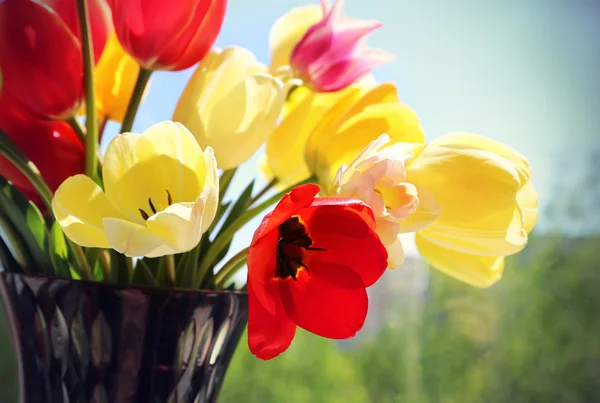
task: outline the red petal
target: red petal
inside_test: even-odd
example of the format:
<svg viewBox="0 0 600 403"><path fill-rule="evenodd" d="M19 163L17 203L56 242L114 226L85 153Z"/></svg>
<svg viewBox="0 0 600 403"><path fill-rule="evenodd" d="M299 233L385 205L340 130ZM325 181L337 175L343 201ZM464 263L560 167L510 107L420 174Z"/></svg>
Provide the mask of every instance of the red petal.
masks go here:
<svg viewBox="0 0 600 403"><path fill-rule="evenodd" d="M257 298L260 302L270 314L274 314L275 310L275 306L280 300L277 282L274 278L276 267L276 251L278 239L278 231L273 231L261 238L259 242L253 244L248 253L247 260L248 271L247 282L248 285L252 284Z"/></svg>
<svg viewBox="0 0 600 403"><path fill-rule="evenodd" d="M320 197L315 199L311 206L317 207L326 206L338 206L347 208L353 210L358 213L371 229L376 229L376 221L373 213L370 207L363 202L357 199L348 197Z"/></svg>
<svg viewBox="0 0 600 403"><path fill-rule="evenodd" d="M85 152L84 147L70 125L64 122L45 122L33 124L25 123L14 124L7 126L2 124L2 128L17 146L37 167L51 190L55 191L62 182L68 177L76 174L83 173L85 162ZM30 197L37 194L36 190L21 172L4 157L0 157L0 174L13 183L21 192ZM35 198L34 202L39 202L39 198Z"/></svg>
<svg viewBox="0 0 600 403"><path fill-rule="evenodd" d="M286 317L281 301L277 305L274 313L270 314L262 305L256 297L251 283L248 283L249 306L248 321L248 342L249 348L252 354L261 359L266 360L274 358L286 350L291 343L294 337L297 326Z"/></svg>
<svg viewBox="0 0 600 403"><path fill-rule="evenodd" d="M0 0L0 66L2 70L4 86L0 95L0 110L9 104L16 105L30 116L41 120L52 119L66 119L76 112L83 94L82 67L82 56L79 42L59 16L47 6L28 0Z"/></svg>
<svg viewBox="0 0 600 403"><path fill-rule="evenodd" d="M186 30L168 46L158 59L157 63L165 65L171 71L183 70L199 62L208 52L216 39L222 25L227 5L227 0L213 0L209 1L200 2L195 12L194 18Z"/></svg>
<svg viewBox="0 0 600 403"><path fill-rule="evenodd" d="M252 242L251 247L260 240L259 239L278 227L289 218L304 208L310 206L313 201L315 196L321 190L316 184L305 184L294 188L290 193L284 195L273 211L265 216L263 220L255 232Z"/></svg>
<svg viewBox="0 0 600 403"><path fill-rule="evenodd" d="M198 5L199 0L174 0L169 2L162 0L109 0L117 37L125 50L144 67L150 68L163 51L167 48L173 39L178 37L188 27L194 16L194 11Z"/></svg>
<svg viewBox="0 0 600 403"><path fill-rule="evenodd" d="M370 226L372 218L372 214L369 208L361 203L333 204L327 205L322 201L333 201L325 199L316 199L314 204L321 205L317 207L312 207L303 211L301 215L307 226L309 235L313 242L313 247L327 249L323 251L309 251L307 264L310 268L314 260L343 265L353 269L361 276L364 286L369 287L381 277L387 268L387 251L375 231Z"/></svg>
<svg viewBox="0 0 600 403"><path fill-rule="evenodd" d="M96 62L99 60L109 35L112 31L112 23L110 9L105 0L89 0L89 12L94 52L94 57ZM80 30L77 6L77 2L72 0L44 0L42 1L55 11L64 21L71 30L74 35L81 41L81 34Z"/></svg>
<svg viewBox="0 0 600 403"><path fill-rule="evenodd" d="M310 268L310 276L306 270L301 270L297 281L289 279L280 282L280 293L287 317L297 325L319 336L335 339L344 339L352 337L362 328L366 317L368 305L367 293L360 277L355 271L348 267L331 263L324 263L315 261Z"/></svg>

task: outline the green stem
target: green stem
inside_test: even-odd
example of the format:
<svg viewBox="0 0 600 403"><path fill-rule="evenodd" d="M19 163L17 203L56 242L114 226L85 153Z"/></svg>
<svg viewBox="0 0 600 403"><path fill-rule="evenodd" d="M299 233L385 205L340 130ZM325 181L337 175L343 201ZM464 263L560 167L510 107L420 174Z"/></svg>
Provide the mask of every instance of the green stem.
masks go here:
<svg viewBox="0 0 600 403"><path fill-rule="evenodd" d="M85 144L85 140L86 136L81 124L78 119L74 116L70 117L67 121L73 129L78 137L82 143L83 144Z"/></svg>
<svg viewBox="0 0 600 403"><path fill-rule="evenodd" d="M101 250L99 254L99 262L104 276L105 282L109 281L111 277L111 271L110 260L108 252L105 250Z"/></svg>
<svg viewBox="0 0 600 403"><path fill-rule="evenodd" d="M77 0L77 6L81 32L84 69L85 97L86 107L86 125L85 148L86 155L85 166L86 175L95 180L97 170L97 158L96 151L98 147L98 125L96 113L95 100L94 67L94 56L93 52L89 13L87 0Z"/></svg>
<svg viewBox="0 0 600 403"><path fill-rule="evenodd" d="M71 244L71 249L79 266L81 267L82 271L82 278L85 280L93 280L93 274L85 255L83 249L78 245L69 240L70 246Z"/></svg>
<svg viewBox="0 0 600 403"><path fill-rule="evenodd" d="M263 196L274 186L278 183L278 179L277 178L273 178L258 194L253 197L250 203L250 207L251 206L255 203Z"/></svg>
<svg viewBox="0 0 600 403"><path fill-rule="evenodd" d="M165 255L165 257L167 268L167 275L170 282L170 283L174 285L176 280L175 265L174 255L170 254L172 255Z"/></svg>
<svg viewBox="0 0 600 403"><path fill-rule="evenodd" d="M242 265L239 263L243 263L246 259L249 251L249 247L246 248L241 250L228 261L219 271L215 276L214 281L216 289L218 285L219 286L223 286L226 281L237 272Z"/></svg>
<svg viewBox="0 0 600 403"><path fill-rule="evenodd" d="M249 221L255 217L264 210L280 200L283 196L291 191L295 187L303 184L312 183L317 179L313 176L280 192L256 206L249 209L232 223L222 232L218 234L211 246L202 260L199 273L205 273L212 266L218 262L214 261L218 255L232 239L239 229L240 229Z"/></svg>
<svg viewBox="0 0 600 403"><path fill-rule="evenodd" d="M130 132L133 126L134 120L136 115L148 82L150 77L153 71L151 70L140 68L136 83L125 114L121 128L120 133Z"/></svg>

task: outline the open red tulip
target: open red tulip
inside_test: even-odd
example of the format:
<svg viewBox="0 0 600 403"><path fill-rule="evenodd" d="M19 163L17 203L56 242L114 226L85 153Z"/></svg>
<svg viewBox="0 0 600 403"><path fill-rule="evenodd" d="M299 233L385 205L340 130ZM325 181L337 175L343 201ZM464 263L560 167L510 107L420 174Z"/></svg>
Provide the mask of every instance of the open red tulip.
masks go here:
<svg viewBox="0 0 600 403"><path fill-rule="evenodd" d="M53 192L57 189L65 179L73 175L83 173L85 166L85 148L70 125L64 122L40 122L36 123L14 122L9 126L4 125L0 127L11 139L15 144L39 169L43 178ZM28 198L44 209L41 199L33 186L20 170L5 158L0 155L0 175L11 181L16 188Z"/></svg>
<svg viewBox="0 0 600 403"><path fill-rule="evenodd" d="M254 235L247 258L249 305L248 340L250 351L260 359L272 359L287 349L293 340L297 326L323 337L334 339L344 339L352 337L362 328L367 314L368 300L366 289L380 278L387 268L387 252L375 231L375 220L371 209L361 201L351 198L315 198L320 188L315 185L303 185L295 188L280 201L275 210L264 218Z"/></svg>
<svg viewBox="0 0 600 403"><path fill-rule="evenodd" d="M154 70L165 70L176 71L185 69L200 61L209 51L220 30L227 6L227 0L175 0L171 1L157 0L109 0L112 12L116 35L126 52L132 56L143 68Z"/></svg>
<svg viewBox="0 0 600 403"><path fill-rule="evenodd" d="M49 0L45 2L28 0L2 0L0 4L0 67L4 84L0 93L0 109L5 110L10 108L12 115L31 120L65 120L75 114L83 97L83 68L81 44L79 40L78 23L76 19L76 2L69 0ZM94 47L99 57L111 28L110 22L106 17L104 0L95 0L90 2L90 13L96 13L92 20L92 31L95 38Z"/></svg>

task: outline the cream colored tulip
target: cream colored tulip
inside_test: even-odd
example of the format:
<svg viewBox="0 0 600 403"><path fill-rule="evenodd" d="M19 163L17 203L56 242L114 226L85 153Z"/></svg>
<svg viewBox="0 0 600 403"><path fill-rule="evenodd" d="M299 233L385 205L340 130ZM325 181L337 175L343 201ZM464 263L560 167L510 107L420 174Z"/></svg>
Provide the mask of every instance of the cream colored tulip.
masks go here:
<svg viewBox="0 0 600 403"><path fill-rule="evenodd" d="M285 99L285 89L281 81L267 73L267 68L256 60L255 56L248 50L238 47L230 47L223 50L213 49L200 64L190 79L179 99L173 115L173 120L183 123L193 134L201 147L213 147L219 168L226 170L236 167L250 158L269 137L274 130Z"/></svg>
<svg viewBox="0 0 600 403"><path fill-rule="evenodd" d="M107 148L103 165L104 189L100 188L93 180L84 175L76 175L69 178L58 188L52 203L53 212L64 233L74 242L84 247L111 248L130 257L155 257L189 251L196 246L214 219L218 205L219 185L215 158L210 148L200 149L190 132L179 123L163 122L148 128L143 134L125 133L114 138Z"/></svg>

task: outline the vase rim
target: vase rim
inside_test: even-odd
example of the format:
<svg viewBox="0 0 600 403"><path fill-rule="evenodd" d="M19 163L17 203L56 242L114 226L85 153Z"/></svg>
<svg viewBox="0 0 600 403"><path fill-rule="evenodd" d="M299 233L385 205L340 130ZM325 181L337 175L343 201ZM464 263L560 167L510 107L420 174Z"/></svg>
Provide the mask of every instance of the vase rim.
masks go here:
<svg viewBox="0 0 600 403"><path fill-rule="evenodd" d="M163 292L190 293L191 294L209 294L232 295L246 296L248 295L247 291L235 290L222 290L200 289L176 287L163 287L150 285L132 284L121 284L98 281L79 279L69 279L53 276L26 274L16 273L0 269L0 277L14 276L38 279L51 279L55 281L62 281L68 283L79 283L90 286L99 287L107 287L115 289L130 289L149 290Z"/></svg>

